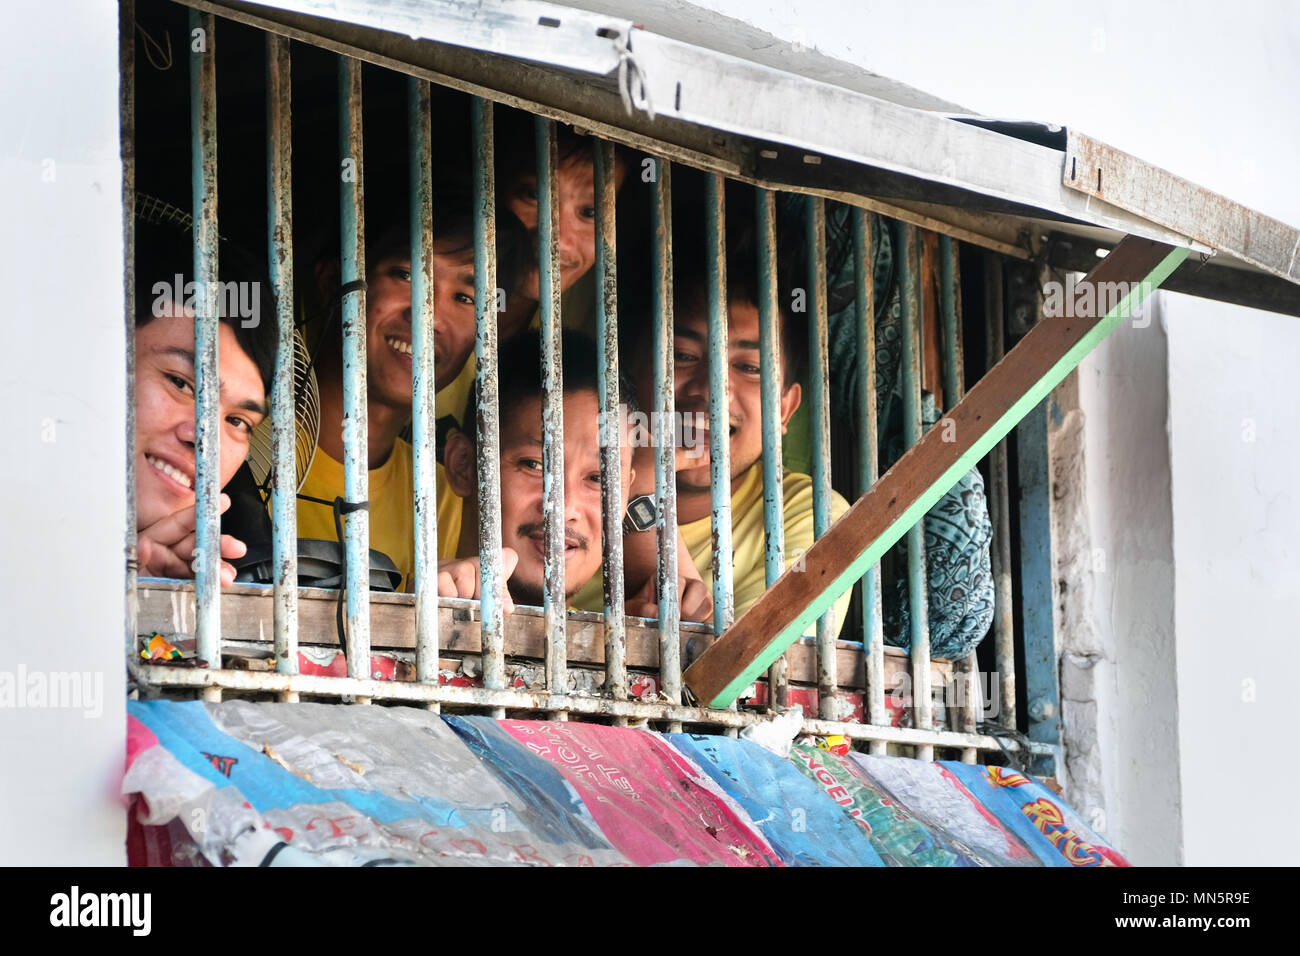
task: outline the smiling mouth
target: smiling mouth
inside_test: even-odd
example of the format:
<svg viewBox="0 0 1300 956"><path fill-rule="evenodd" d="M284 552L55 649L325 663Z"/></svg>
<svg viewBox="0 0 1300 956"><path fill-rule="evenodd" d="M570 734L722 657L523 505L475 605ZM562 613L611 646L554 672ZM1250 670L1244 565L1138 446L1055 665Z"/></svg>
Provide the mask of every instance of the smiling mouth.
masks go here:
<svg viewBox="0 0 1300 956"><path fill-rule="evenodd" d="M144 457L149 464L161 473L187 488L192 490L193 484L192 478L184 472L164 461L146 453Z"/></svg>
<svg viewBox="0 0 1300 956"><path fill-rule="evenodd" d="M564 552L566 561L581 552L585 550L585 546L574 539L570 537L566 537ZM538 553L544 557L545 555L545 539L542 533L532 534L527 536L533 543Z"/></svg>
<svg viewBox="0 0 1300 956"><path fill-rule="evenodd" d="M411 343L394 337L386 337L385 340L389 347L395 351L408 357L413 355Z"/></svg>

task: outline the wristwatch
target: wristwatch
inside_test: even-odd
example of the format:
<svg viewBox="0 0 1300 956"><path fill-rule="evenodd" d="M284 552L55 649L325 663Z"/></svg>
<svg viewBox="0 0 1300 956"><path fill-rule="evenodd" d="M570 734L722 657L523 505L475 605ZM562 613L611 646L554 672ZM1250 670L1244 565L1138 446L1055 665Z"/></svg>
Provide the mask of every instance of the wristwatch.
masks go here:
<svg viewBox="0 0 1300 956"><path fill-rule="evenodd" d="M652 495L640 495L630 500L626 510L623 526L625 533L643 532L654 527L657 519L657 510L655 500Z"/></svg>

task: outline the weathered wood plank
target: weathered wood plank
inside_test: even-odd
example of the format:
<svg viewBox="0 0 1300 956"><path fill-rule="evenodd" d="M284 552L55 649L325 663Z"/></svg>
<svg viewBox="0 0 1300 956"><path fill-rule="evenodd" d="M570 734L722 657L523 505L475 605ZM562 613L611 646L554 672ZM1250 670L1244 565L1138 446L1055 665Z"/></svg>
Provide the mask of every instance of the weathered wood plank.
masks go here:
<svg viewBox="0 0 1300 956"><path fill-rule="evenodd" d="M223 642L264 642L270 648L273 632L272 588L254 585L237 585L223 589L221 628ZM189 582L149 580L140 582L138 628L142 634L156 630L167 635L192 633L194 618L193 585ZM375 592L371 594L372 652L416 650L414 596ZM482 653L478 602L443 597L439 602L440 652L458 655ZM335 615L337 591L303 587L298 593L300 646L337 646ZM567 623L568 660L576 665L605 665L605 643L603 615L585 612L569 612ZM505 655L510 658L545 659L544 619L541 610L522 606L505 618ZM658 630L653 621L631 617L626 619L626 666L646 670L658 670ZM858 645L839 642L836 652L838 685L847 689L865 689L864 659ZM802 641L789 648L789 678L796 683L817 684L816 646ZM682 624L680 630L683 659L691 659L715 639L708 625ZM886 647L886 687L892 688L905 668L906 656L901 650ZM952 668L948 661L935 661L935 681L946 682Z"/></svg>
<svg viewBox="0 0 1300 956"><path fill-rule="evenodd" d="M1077 286L1094 303L1101 283L1132 283L1131 290L1100 317L1096 308L1063 310L1087 313L1043 320L947 414L945 421L925 434L807 553L802 567L790 568L726 633L687 669L686 682L698 699L712 707L725 707L912 526L1091 350L1187 256L1187 250L1129 236Z"/></svg>

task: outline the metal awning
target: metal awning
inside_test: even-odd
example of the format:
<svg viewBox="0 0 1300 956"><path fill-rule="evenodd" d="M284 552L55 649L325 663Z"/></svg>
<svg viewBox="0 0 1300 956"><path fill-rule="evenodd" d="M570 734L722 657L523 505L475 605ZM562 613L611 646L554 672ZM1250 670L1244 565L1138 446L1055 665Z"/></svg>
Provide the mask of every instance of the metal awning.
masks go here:
<svg viewBox="0 0 1300 956"><path fill-rule="evenodd" d="M978 118L901 84L700 10L614 0L577 0L585 8L526 0L274 0L261 2L185 1L196 7L580 126L601 136L751 182L841 200L1019 258L1084 272L1127 234L1187 248L1195 254L1165 283L1165 288L1300 316L1300 231L1069 128ZM636 25L649 17L655 30Z"/></svg>

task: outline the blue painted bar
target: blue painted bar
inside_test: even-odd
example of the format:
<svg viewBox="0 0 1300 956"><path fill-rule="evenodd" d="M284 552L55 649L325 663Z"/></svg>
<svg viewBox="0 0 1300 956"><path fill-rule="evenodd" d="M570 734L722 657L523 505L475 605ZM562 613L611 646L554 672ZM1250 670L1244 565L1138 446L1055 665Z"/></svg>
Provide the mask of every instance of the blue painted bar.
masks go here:
<svg viewBox="0 0 1300 956"><path fill-rule="evenodd" d="M675 477L674 390L671 163L657 157L654 161L657 173L651 185L652 275L652 313L654 317L654 393L656 462L655 484L658 507L657 529L659 556L658 576L660 667L662 689L672 703L680 703L682 690L679 635L680 613L677 586L677 518ZM669 726L674 733L681 728Z"/></svg>
<svg viewBox="0 0 1300 956"><path fill-rule="evenodd" d="M806 202L806 242L809 321L810 398L812 438L812 478L815 538L821 537L831 526L831 463L826 252L825 200L820 197L807 197ZM825 719L835 719L838 694L835 621L833 610L828 610L817 621L819 715Z"/></svg>
<svg viewBox="0 0 1300 956"><path fill-rule="evenodd" d="M731 498L730 435L730 364L728 356L728 312L727 307L725 182L721 174L710 174L706 180L706 242L708 259L709 377L709 415L714 631L720 635L734 620L734 587Z"/></svg>
<svg viewBox="0 0 1300 956"><path fill-rule="evenodd" d="M561 325L561 291L558 237L558 155L554 122L544 117L534 116L537 175L537 206L543 436L544 622L547 683L554 694L567 692L567 662L565 570L565 519L563 399Z"/></svg>
<svg viewBox="0 0 1300 956"><path fill-rule="evenodd" d="M192 208L194 235L194 277L200 291L195 303L196 533L195 584L196 606L196 656L219 668L221 659L220 606L220 512L219 317L217 191L217 132L214 16L190 10L191 35L203 37L202 49L190 51L191 162ZM205 695L205 699L220 699L220 691Z"/></svg>
<svg viewBox="0 0 1300 956"><path fill-rule="evenodd" d="M414 555L417 680L425 684L438 682L438 642L436 447L435 301L433 251L432 115L429 82L408 76L408 143L412 340L412 426L414 501Z"/></svg>
<svg viewBox="0 0 1300 956"><path fill-rule="evenodd" d="M1016 478L1019 490L1020 565L1024 655L1025 693L1028 704L1028 736L1032 740L1058 746L1060 742L1060 701L1054 619L1051 522L1050 461L1048 446L1048 416L1052 401L1050 395L1024 417L1015 430L1017 457ZM1055 759L1047 757L1038 757L1033 768L1035 772L1047 775L1055 774Z"/></svg>
<svg viewBox="0 0 1300 956"><path fill-rule="evenodd" d="M296 498L297 487L294 370L295 349L291 113L291 81L289 39L267 33L267 160L269 276L276 302L277 350L271 397L272 441L272 564L274 571L274 599L273 624L277 673L298 674L297 531ZM296 695L281 700L293 701Z"/></svg>
<svg viewBox="0 0 1300 956"><path fill-rule="evenodd" d="M342 247L341 284L363 283L365 276L361 62L341 55L338 64L339 87L340 211ZM342 298L344 412L343 416L345 499L353 505L368 501L368 437L366 329L367 325L366 298L363 286L348 291ZM347 568L345 580L345 625L349 678L368 678L370 669L369 596L369 512L363 507L343 515L344 540Z"/></svg>
<svg viewBox="0 0 1300 956"><path fill-rule="evenodd" d="M952 237L942 234L939 238L940 295L942 342L942 370L945 410L954 407L964 396L964 357L963 353L958 248ZM955 719L954 729L968 733L975 733L978 725L979 701L978 666L974 651L953 664L954 682L962 687L961 702L948 713ZM966 763L974 763L978 755L976 748L963 748L960 759Z"/></svg>
<svg viewBox="0 0 1300 956"><path fill-rule="evenodd" d="M755 187L755 203L758 251L760 335L760 377L762 426L765 551L765 584L770 588L784 571L784 518L782 440L780 409L783 380L778 302L776 227L775 220L775 193L761 187ZM785 708L788 698L785 657L781 656L771 665L768 672L769 690L769 709Z"/></svg>
<svg viewBox="0 0 1300 956"><path fill-rule="evenodd" d="M476 450L481 597L483 682L486 689L505 689L503 624L503 591L505 583L501 567L500 434L497 365L496 248L494 153L494 103L475 96L471 102L471 128L473 155L474 253L475 260L477 437ZM505 717L504 707L495 707L490 713L497 718Z"/></svg>
<svg viewBox="0 0 1300 956"><path fill-rule="evenodd" d="M874 253L868 212L855 207L852 211L855 284L857 399L859 479L858 494L865 494L878 477L878 405L875 387L875 318ZM868 724L889 725L890 719L885 704L883 660L882 601L879 568L877 563L864 573L861 583L862 628L867 686L866 715ZM886 744L882 741L870 741L871 753L886 754Z"/></svg>
<svg viewBox="0 0 1300 956"><path fill-rule="evenodd" d="M922 382L922 325L920 288L921 265L920 244L916 227L902 224L901 263L903 331L901 369L903 400L903 429L906 448L915 445L922 436L921 398ZM933 707L930 688L930 666L927 586L924 535L924 517L907 532L907 588L910 617L910 657L914 726L929 730L932 725ZM933 747L924 745L916 748L917 759L933 760Z"/></svg>
<svg viewBox="0 0 1300 956"><path fill-rule="evenodd" d="M951 408L959 402L964 394L962 379L963 359L960 314L960 294L956 244L952 238L942 234L939 239L940 275L940 298L943 340L943 357L944 409Z"/></svg>
<svg viewBox="0 0 1300 956"><path fill-rule="evenodd" d="M121 136L122 148L122 193L125 273L124 290L125 301L124 328L125 366L129 391L126 406L126 481L124 490L127 522L124 532L124 552L127 556L125 589L126 595L124 639L126 660L134 662L137 654L138 610L137 588L138 574L138 548L136 508L137 472L137 452L135 402L136 375L135 328L138 304L135 293L136 230L135 141L135 0L123 0L119 5L119 51Z"/></svg>
<svg viewBox="0 0 1300 956"><path fill-rule="evenodd" d="M594 146L594 188L597 207L596 226L597 341L599 350L598 381L604 423L601 462L604 596L605 612L605 688L614 700L627 700L625 601L623 522L625 507L621 482L622 449L620 439L622 424L620 414L616 250L616 160L614 144L599 140ZM615 717L615 725L626 726L626 717Z"/></svg>

